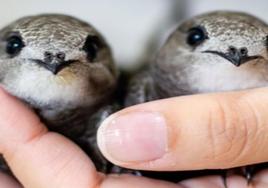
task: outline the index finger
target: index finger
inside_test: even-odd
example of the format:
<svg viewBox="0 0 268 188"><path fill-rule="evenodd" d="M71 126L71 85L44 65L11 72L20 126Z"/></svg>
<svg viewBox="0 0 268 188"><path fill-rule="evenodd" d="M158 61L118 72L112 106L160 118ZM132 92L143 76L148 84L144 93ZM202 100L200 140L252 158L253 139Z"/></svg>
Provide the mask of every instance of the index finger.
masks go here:
<svg viewBox="0 0 268 188"><path fill-rule="evenodd" d="M26 187L96 187L96 185L100 183L101 176L97 173L95 167L85 153L80 148L70 141L62 136L56 133L49 132L36 115L28 108L13 97L9 95L0 88L0 152L4 157L12 171L21 183Z"/></svg>

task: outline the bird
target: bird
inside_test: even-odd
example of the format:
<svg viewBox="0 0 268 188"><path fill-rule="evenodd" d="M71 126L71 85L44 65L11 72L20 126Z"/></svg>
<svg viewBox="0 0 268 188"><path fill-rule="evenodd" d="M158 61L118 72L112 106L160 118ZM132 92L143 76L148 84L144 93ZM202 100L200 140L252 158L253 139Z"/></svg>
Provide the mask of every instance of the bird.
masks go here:
<svg viewBox="0 0 268 188"><path fill-rule="evenodd" d="M92 25L75 17L62 14L42 14L23 17L11 23L0 30L0 85L8 92L22 101L34 111L39 116L41 121L46 124L49 130L57 132L69 138L79 145L92 159L99 170L105 172L108 167L108 162L100 153L97 147L95 134L100 122L101 122L118 107L112 104L116 94L119 74L113 58L112 51L105 39ZM1 169L8 171L8 167L2 158L0 168Z"/></svg>
<svg viewBox="0 0 268 188"><path fill-rule="evenodd" d="M126 107L154 100L178 96L206 93L232 91L248 89L268 86L268 30L267 23L256 17L247 13L231 11L214 11L195 16L181 23L171 34L150 63L141 68L129 81L125 102ZM172 172L168 173L157 173L145 172L153 177L158 176L160 179L165 176L174 181L177 181L179 177ZM243 168L244 174L247 179L249 184L252 182L253 172L257 169L256 165ZM181 176L187 178L189 175L183 176L183 172ZM226 186L226 177L224 177L224 182ZM206 173L214 173L212 170ZM190 176L194 173L189 172ZM216 172L222 173L222 170ZM204 171L199 174L203 175ZM259 166L265 166L264 164Z"/></svg>

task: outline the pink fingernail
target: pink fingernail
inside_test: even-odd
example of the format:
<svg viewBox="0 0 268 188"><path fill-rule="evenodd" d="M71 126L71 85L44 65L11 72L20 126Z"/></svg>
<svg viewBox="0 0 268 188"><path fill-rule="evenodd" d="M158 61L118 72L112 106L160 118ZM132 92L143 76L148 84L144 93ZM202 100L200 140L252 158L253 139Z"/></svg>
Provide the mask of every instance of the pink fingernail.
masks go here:
<svg viewBox="0 0 268 188"><path fill-rule="evenodd" d="M123 162L133 162L150 161L155 160L162 157L166 153L167 149L167 128L165 118L161 114L153 112L131 112L126 114L118 116L114 116L106 120L100 128L98 138L99 144L102 150L115 160Z"/></svg>

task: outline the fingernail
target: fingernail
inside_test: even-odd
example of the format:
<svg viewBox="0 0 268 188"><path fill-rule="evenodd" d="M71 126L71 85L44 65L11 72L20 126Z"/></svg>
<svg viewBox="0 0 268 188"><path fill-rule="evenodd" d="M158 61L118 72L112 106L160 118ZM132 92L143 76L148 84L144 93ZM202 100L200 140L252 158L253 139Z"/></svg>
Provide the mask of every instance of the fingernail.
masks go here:
<svg viewBox="0 0 268 188"><path fill-rule="evenodd" d="M167 149L168 142L167 135L167 128L165 118L161 114L153 112L131 112L126 114L117 116L113 116L104 121L98 133L98 143L103 153L108 155L108 159L110 157L117 161L124 162L135 162L150 161L155 160L162 157L166 153Z"/></svg>

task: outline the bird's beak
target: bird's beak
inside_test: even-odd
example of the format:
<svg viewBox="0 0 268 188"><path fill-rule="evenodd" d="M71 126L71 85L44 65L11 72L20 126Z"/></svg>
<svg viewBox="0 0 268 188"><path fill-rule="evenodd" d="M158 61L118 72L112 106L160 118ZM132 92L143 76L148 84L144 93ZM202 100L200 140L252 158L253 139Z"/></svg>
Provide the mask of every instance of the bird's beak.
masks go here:
<svg viewBox="0 0 268 188"><path fill-rule="evenodd" d="M221 52L217 51L207 50L208 51L203 51L203 53L209 53L217 55L224 58L229 61L233 64L238 67L239 66L253 60L258 59L264 59L264 57L260 56L248 56L247 53L240 53L242 52L235 49L237 48L233 48L232 50L226 53Z"/></svg>
<svg viewBox="0 0 268 188"><path fill-rule="evenodd" d="M50 71L55 75L59 72L66 67L67 67L71 64L75 62L76 62L76 60L72 60L59 62L51 63L47 63L41 60L35 59L30 59L34 62L45 68Z"/></svg>

